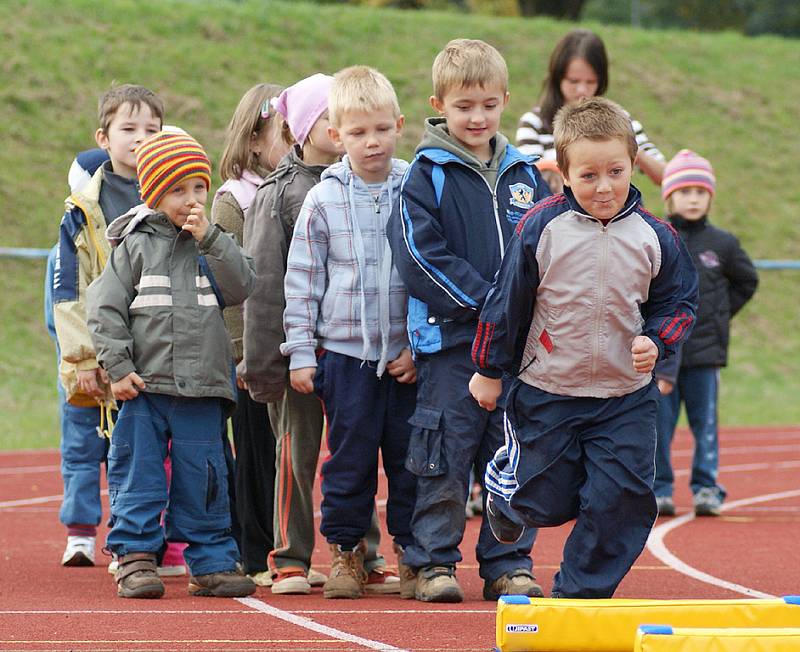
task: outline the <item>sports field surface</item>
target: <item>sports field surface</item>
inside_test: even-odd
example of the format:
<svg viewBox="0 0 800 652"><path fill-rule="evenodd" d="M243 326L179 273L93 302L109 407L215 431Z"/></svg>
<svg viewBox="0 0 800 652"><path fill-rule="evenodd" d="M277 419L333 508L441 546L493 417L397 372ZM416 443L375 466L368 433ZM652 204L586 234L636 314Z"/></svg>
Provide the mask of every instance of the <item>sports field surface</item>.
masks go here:
<svg viewBox="0 0 800 652"><path fill-rule="evenodd" d="M98 552L98 565L93 568L63 568L59 563L64 544L64 531L58 522L61 486L58 452L53 450L0 452L0 650L194 650L332 650L451 651L486 650L493 648L495 604L483 601L474 550L480 520L469 519L462 549L464 560L457 571L467 599L461 605L433 605L391 597L370 596L356 601L326 601L318 588L310 596L273 596L267 587L246 599L197 598L186 595L187 578L165 578L167 593L161 600L124 600L116 597L113 579L105 570L109 559ZM614 597L634 598L712 598L769 597L800 593L800 427L728 428L721 433L721 480L729 492L721 518L693 518L688 480L693 440L685 430L679 430L672 452L676 470L677 517L658 519L646 549ZM570 526L540 531L534 551L535 574L547 593L559 563L562 546ZM318 539L314 566L326 572L330 557L322 540ZM395 564L387 536L381 546L390 564ZM379 508L384 505L386 483L382 481Z"/></svg>

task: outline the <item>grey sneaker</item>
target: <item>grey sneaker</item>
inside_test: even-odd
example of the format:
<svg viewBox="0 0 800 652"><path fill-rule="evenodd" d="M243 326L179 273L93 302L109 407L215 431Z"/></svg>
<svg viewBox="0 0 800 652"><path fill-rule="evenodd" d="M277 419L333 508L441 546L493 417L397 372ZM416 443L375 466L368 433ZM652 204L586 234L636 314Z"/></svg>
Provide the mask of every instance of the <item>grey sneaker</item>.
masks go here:
<svg viewBox="0 0 800 652"><path fill-rule="evenodd" d="M233 570L189 577L188 594L200 597L246 597L256 592L256 584L252 579L238 570Z"/></svg>
<svg viewBox="0 0 800 652"><path fill-rule="evenodd" d="M660 516L675 516L676 512L675 505L671 496L656 496L656 502L658 514Z"/></svg>
<svg viewBox="0 0 800 652"><path fill-rule="evenodd" d="M156 570L156 554L147 552L133 552L118 558L118 567L115 573L115 579L117 583L117 595L122 598L155 599L162 597L165 591L164 583L159 579Z"/></svg>
<svg viewBox="0 0 800 652"><path fill-rule="evenodd" d="M496 508L496 500L503 500L498 498L489 491L486 501L486 511L485 515L493 535L498 542L508 544L516 543L523 535L525 531L525 527L512 521Z"/></svg>
<svg viewBox="0 0 800 652"><path fill-rule="evenodd" d="M718 490L714 487L702 487L694 496L693 501L695 514L698 516L719 516L721 513L722 500Z"/></svg>
<svg viewBox="0 0 800 652"><path fill-rule="evenodd" d="M463 592L455 576L455 569L451 566L444 565L440 566L431 566L420 569L418 573L415 588L415 597L417 601L443 603L459 603L463 601Z"/></svg>
<svg viewBox="0 0 800 652"><path fill-rule="evenodd" d="M540 585L536 583L535 578L530 571L523 569L518 569L502 575L492 582L485 580L483 591L484 600L497 601L501 595L524 595L530 597L543 597L543 592Z"/></svg>

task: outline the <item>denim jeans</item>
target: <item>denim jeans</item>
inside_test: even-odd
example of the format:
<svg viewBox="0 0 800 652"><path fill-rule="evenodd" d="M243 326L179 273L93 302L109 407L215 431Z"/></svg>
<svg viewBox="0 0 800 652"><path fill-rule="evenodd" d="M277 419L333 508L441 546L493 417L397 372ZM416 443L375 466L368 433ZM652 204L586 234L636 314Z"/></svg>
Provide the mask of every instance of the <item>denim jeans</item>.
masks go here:
<svg viewBox="0 0 800 652"><path fill-rule="evenodd" d="M160 523L161 513L166 507L165 524L168 540L188 542L184 556L193 575L201 575L234 569L238 556L237 546L230 533L231 523L226 464L220 434L224 421L221 398L191 398L142 393L137 398L124 402L114 429L109 457L108 479L113 525L107 539L107 547L119 555L135 552L159 552L164 544L164 531ZM168 495L164 463L170 438L171 444L172 476Z"/></svg>
<svg viewBox="0 0 800 652"><path fill-rule="evenodd" d="M58 519L65 525L99 525L102 515L100 491L101 466L106 460L108 441L98 436L97 429L100 423L100 407L76 407L66 403L64 390L58 378L58 363L60 359L60 352L56 336L53 313L52 288L55 258L57 247L53 247L48 254L44 288L44 320L49 333L56 345L56 361L59 419L61 431L60 443L61 459L61 471L63 482L63 498Z"/></svg>
<svg viewBox="0 0 800 652"><path fill-rule="evenodd" d="M656 473L654 487L655 496L672 496L674 477L671 461L670 449L679 415L681 402L685 405L687 417L695 442L690 484L693 495L705 487L715 487L723 500L726 494L724 489L717 481L719 460L718 435L718 402L719 368L711 366L697 367L682 367L672 393L660 396L657 423Z"/></svg>

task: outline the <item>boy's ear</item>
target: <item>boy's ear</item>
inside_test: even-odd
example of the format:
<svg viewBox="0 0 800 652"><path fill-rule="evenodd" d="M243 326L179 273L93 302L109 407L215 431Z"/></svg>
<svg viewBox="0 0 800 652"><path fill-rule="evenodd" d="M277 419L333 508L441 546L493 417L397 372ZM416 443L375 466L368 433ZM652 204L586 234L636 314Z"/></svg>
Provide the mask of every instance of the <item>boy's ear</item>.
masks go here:
<svg viewBox="0 0 800 652"><path fill-rule="evenodd" d="M109 146L108 138L105 132L100 128L98 128L95 133L95 139L97 144L101 149L108 150Z"/></svg>
<svg viewBox="0 0 800 652"><path fill-rule="evenodd" d="M508 105L510 98L510 93L507 91L506 91L503 102L503 106L504 108Z"/></svg>
<svg viewBox="0 0 800 652"><path fill-rule="evenodd" d="M343 148L343 144L339 130L339 129L330 124L327 128L327 132L330 139L333 144L338 148Z"/></svg>
<svg viewBox="0 0 800 652"><path fill-rule="evenodd" d="M399 135L402 131L404 125L405 119L404 115L401 114L398 118L396 122L396 130Z"/></svg>
<svg viewBox="0 0 800 652"><path fill-rule="evenodd" d="M429 99L430 104L435 111L441 115L445 114L444 113L444 105L442 101L433 94Z"/></svg>

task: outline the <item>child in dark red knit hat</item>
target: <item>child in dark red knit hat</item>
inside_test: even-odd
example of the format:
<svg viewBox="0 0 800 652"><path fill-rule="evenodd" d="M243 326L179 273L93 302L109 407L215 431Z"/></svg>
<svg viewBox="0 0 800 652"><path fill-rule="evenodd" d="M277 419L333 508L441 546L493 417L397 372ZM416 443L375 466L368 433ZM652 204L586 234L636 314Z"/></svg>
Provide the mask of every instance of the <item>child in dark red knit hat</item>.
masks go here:
<svg viewBox="0 0 800 652"><path fill-rule="evenodd" d="M231 521L227 488L227 472L220 433L235 399L232 377L232 350L222 317L223 306L241 304L250 292L254 281L253 264L230 236L207 220L204 209L210 182L210 162L202 147L189 134L160 132L143 141L136 151L136 167L143 203L112 222L105 234L115 247L106 268L87 292L88 324L99 362L109 377L114 398L123 402L108 455L108 483L113 524L106 545L118 558L117 594L127 598L161 598L165 588L156 573L156 556L165 544L160 518L164 509L167 539L188 543L184 556L190 570L189 594L204 596L245 596L255 592L255 583L235 569L239 551L229 532ZM164 461L170 439L172 470L168 504Z"/></svg>
<svg viewBox="0 0 800 652"><path fill-rule="evenodd" d="M707 218L716 187L716 180L710 162L692 151L684 148L666 165L662 182L662 194L670 221L684 240L698 272L700 300L694 329L678 354L658 364L655 373L661 393L657 421L656 471L654 487L659 515L675 515L675 505L672 497L674 477L670 461L670 448L682 401L685 406L690 427L696 441L690 483L695 514L699 516L718 516L726 493L724 488L718 481L718 401L719 369L727 364L730 320L754 294L758 281L756 270L735 236L711 224Z"/></svg>

